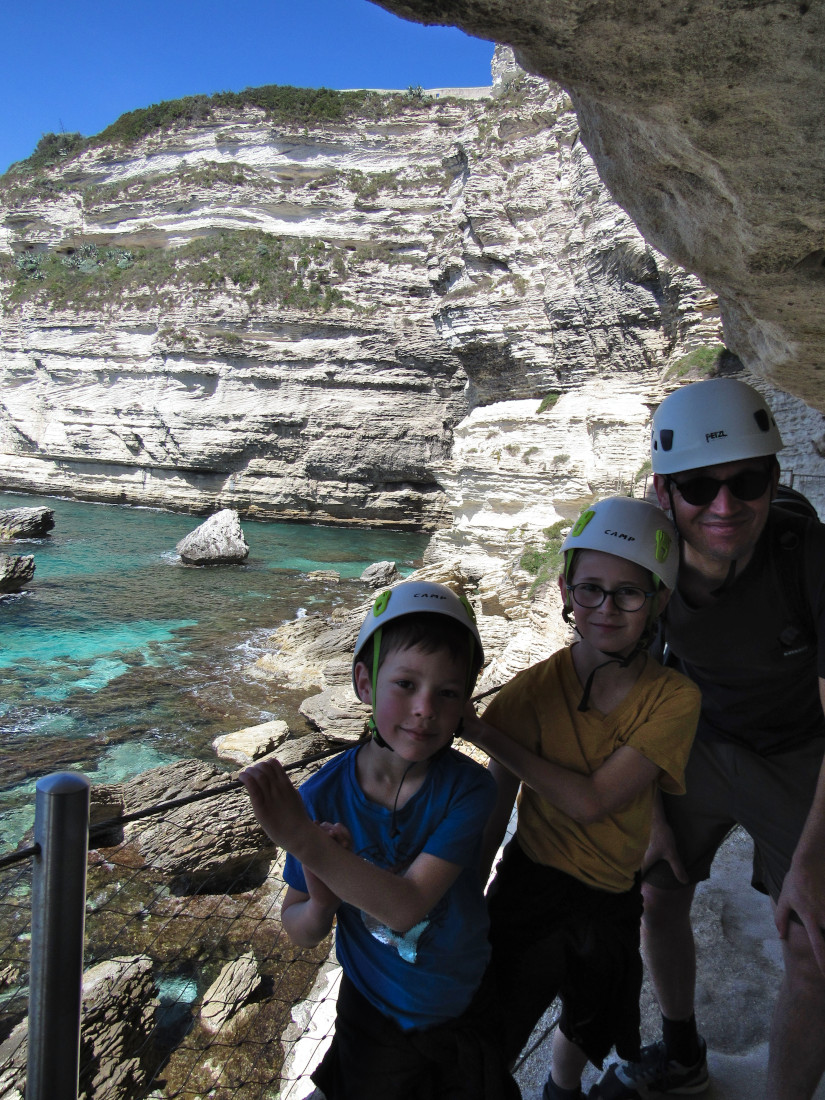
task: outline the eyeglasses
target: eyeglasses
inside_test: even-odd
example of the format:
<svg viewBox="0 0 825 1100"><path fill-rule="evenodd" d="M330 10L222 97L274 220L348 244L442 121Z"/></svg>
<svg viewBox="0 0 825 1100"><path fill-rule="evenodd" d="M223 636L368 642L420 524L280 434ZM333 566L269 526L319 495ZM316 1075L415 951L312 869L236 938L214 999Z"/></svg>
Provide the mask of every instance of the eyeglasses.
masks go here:
<svg viewBox="0 0 825 1100"><path fill-rule="evenodd" d="M608 590L592 582L582 582L567 586L577 604L582 607L592 609L601 606L608 596L612 596L615 607L621 611L630 612L638 611L644 606L647 599L654 596L656 592L646 592L640 588L633 586L622 586L614 590Z"/></svg>
<svg viewBox="0 0 825 1100"><path fill-rule="evenodd" d="M752 501L761 497L767 490L771 481L773 470L745 470L728 479L718 479L706 476L695 477L682 482L669 478L668 483L675 486L684 500L692 506L701 506L709 504L715 499L723 485L727 487L732 495L741 501Z"/></svg>

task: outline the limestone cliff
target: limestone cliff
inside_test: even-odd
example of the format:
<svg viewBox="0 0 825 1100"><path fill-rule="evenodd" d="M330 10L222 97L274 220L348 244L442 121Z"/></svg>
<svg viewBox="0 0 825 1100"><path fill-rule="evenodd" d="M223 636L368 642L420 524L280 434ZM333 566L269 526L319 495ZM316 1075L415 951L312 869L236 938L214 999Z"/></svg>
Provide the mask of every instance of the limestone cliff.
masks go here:
<svg viewBox="0 0 825 1100"><path fill-rule="evenodd" d="M398 15L424 22L459 26L471 34L513 46L527 69L559 82L571 93L584 141L614 197L631 215L650 244L698 275L720 296L727 344L753 372L825 411L825 387L822 374L825 297L825 146L823 134L825 7L805 0L690 0L641 0L637 3L581 0L375 0Z"/></svg>
<svg viewBox="0 0 825 1100"><path fill-rule="evenodd" d="M445 524L466 461L453 456L454 429L472 410L516 399L533 403L560 392L583 426L582 440L617 432L611 444L567 462L573 443L536 441L578 497L632 477L644 460L644 423L650 403L658 399L662 371L692 344L719 340L715 302L696 280L681 273L646 245L626 215L608 197L582 144L569 100L557 87L502 66L493 89L449 97L373 96L368 111L337 123L291 124L272 120L262 108L213 106L207 116L151 131L129 145L98 143L46 169L7 173L0 190L3 313L0 348L0 485L198 511L231 506L245 515L433 527ZM520 472L547 473L520 448ZM533 424L541 437L547 418Z"/></svg>
<svg viewBox="0 0 825 1100"><path fill-rule="evenodd" d="M567 95L553 83L523 74L507 50L498 50L492 88L437 95L363 93L338 121L277 117L263 105L205 101L170 125L145 124L137 136L120 125L46 168L23 164L0 179L0 487L205 512L228 506L248 516L445 529L431 546L430 558L509 556L534 533L575 512L582 500L642 481L650 410L698 356L704 367L722 346L716 298L650 247L601 184ZM817 468L824 430L819 415L787 397L783 429L794 424L783 465L800 473Z"/></svg>

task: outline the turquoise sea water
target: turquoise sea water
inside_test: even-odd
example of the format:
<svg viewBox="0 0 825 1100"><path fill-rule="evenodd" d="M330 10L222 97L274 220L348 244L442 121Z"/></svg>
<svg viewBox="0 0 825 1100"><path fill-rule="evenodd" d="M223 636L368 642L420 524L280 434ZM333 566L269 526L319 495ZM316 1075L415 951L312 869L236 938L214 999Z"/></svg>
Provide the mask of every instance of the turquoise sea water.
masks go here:
<svg viewBox="0 0 825 1100"><path fill-rule="evenodd" d="M174 550L176 543L202 520L153 510L87 504L0 493L0 510L42 504L55 510L55 528L49 538L4 545L3 552L35 555L36 573L27 593L0 599L0 854L11 849L31 823L35 780L53 771L80 770L94 782L114 782L181 756L215 758L210 744L217 735L277 717L299 724L297 706L303 696L255 679L246 671L267 645L268 636L279 623L313 609L330 610L337 602L355 603L369 596L357 578L371 561L391 559L405 572L419 562L427 536L292 524L243 522L251 556L244 565L197 568L182 566ZM343 576L337 586L306 575L316 569L334 569Z"/></svg>

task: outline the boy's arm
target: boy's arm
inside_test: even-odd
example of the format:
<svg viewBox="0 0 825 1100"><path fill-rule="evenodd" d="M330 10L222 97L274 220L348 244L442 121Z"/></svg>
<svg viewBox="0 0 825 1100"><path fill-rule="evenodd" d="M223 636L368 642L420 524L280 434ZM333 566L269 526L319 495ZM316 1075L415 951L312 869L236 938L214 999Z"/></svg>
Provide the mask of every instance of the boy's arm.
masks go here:
<svg viewBox="0 0 825 1100"><path fill-rule="evenodd" d="M546 760L522 746L500 731L477 717L471 718L465 713L463 736L481 748L534 791L579 823L588 824L599 821L628 804L641 792L656 781L661 769L631 746L620 746L593 774L585 775Z"/></svg>
<svg viewBox="0 0 825 1100"><path fill-rule="evenodd" d="M282 905L281 916L282 924L293 943L302 947L314 947L330 932L340 899L335 898L335 905L325 906L310 895L289 886Z"/></svg>
<svg viewBox="0 0 825 1100"><path fill-rule="evenodd" d="M366 912L395 931L406 932L424 918L459 876L462 866L422 852L401 876L382 869L340 846L335 839L310 820L300 796L279 763L273 759L267 759L245 769L240 778L248 790L257 819L272 840L289 852L341 899Z"/></svg>
<svg viewBox="0 0 825 1100"><path fill-rule="evenodd" d="M520 779L495 759L491 758L488 770L495 779L497 786L497 800L483 832L481 856L481 872L482 882L486 882L489 877L496 854L504 838L520 783Z"/></svg>

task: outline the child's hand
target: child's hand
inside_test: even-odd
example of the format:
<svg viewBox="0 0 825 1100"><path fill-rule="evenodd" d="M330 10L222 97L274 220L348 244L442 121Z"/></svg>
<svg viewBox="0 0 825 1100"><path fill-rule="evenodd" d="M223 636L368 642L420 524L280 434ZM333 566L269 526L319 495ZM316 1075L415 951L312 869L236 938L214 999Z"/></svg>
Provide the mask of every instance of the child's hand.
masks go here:
<svg viewBox="0 0 825 1100"><path fill-rule="evenodd" d="M486 732L490 727L479 718L471 701L467 701L463 715L463 723L461 736L466 740L484 749L483 741Z"/></svg>
<svg viewBox="0 0 825 1100"><path fill-rule="evenodd" d="M342 900L331 890L312 872L304 866L304 874L309 895L319 906L336 911ZM317 826L331 837L342 847L348 850L352 850L352 838L350 832L342 823L316 822Z"/></svg>
<svg viewBox="0 0 825 1100"><path fill-rule="evenodd" d="M342 847L348 850L352 850L352 836L348 828L340 822L332 824L328 822L316 822L321 829L329 835Z"/></svg>
<svg viewBox="0 0 825 1100"><path fill-rule="evenodd" d="M239 778L247 790L255 816L269 837L279 846L289 850L305 829L313 827L298 792L287 776L281 764L273 758L267 758L241 771Z"/></svg>

